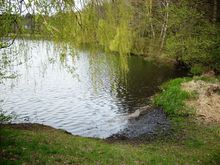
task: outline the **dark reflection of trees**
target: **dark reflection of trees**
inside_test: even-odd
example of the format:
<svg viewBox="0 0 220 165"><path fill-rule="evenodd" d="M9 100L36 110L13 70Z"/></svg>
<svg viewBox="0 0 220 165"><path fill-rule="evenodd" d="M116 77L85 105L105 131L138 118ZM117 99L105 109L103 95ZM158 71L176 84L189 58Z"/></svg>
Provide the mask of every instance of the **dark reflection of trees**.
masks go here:
<svg viewBox="0 0 220 165"><path fill-rule="evenodd" d="M169 65L155 64L151 62L148 62L140 58L132 56L128 58L128 66L129 70L126 75L124 80L122 75L119 75L120 78L118 80L116 90L116 95L117 99L121 102L120 106L123 106L120 108L122 112L131 112L138 108L139 107L146 105L148 101L148 97L153 95L159 89L159 85L165 81L171 78L180 76L181 75L181 71L177 71L175 70L173 65Z"/></svg>
<svg viewBox="0 0 220 165"><path fill-rule="evenodd" d="M142 106L146 106L149 101L148 97L152 96L155 92L159 90L159 86L164 82L172 78L180 76L186 75L182 70L176 70L174 64L166 65L162 64L158 64L144 60L142 57L132 56L128 56L127 60L123 59L118 55L108 54L104 53L100 53L100 51L93 51L93 53L87 53L90 54L88 58L90 66L89 69L91 78L90 80L93 84L93 89L110 90L111 94L119 108L119 113L133 112L138 108ZM127 71L125 67L129 69Z"/></svg>

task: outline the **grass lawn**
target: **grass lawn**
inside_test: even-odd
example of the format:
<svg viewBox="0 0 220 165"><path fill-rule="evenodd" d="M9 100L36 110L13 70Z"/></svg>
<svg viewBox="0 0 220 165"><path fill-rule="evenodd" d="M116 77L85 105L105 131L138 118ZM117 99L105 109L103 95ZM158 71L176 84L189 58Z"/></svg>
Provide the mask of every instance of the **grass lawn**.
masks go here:
<svg viewBox="0 0 220 165"><path fill-rule="evenodd" d="M0 153L1 159L0 164L37 164L41 165L46 164L121 164L220 164L220 138L219 134L220 130L219 127L209 126L198 126L194 122L177 121L181 125L175 125L180 130L165 137L158 138L153 141L144 143L132 143L121 141L110 142L103 140L79 137L68 134L63 131L40 125L35 124L33 125L29 124L25 125L7 125L1 126L0 133L1 137L0 146Z"/></svg>

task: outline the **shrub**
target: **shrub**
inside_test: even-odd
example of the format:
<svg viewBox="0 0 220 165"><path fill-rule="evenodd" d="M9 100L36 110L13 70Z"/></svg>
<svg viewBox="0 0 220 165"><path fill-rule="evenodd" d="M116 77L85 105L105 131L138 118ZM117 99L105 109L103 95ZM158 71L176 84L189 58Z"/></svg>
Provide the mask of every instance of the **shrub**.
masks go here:
<svg viewBox="0 0 220 165"><path fill-rule="evenodd" d="M203 74L201 73L205 73L203 72L207 69L201 65L194 65L193 68L192 66L190 72L194 75L198 75L196 76Z"/></svg>

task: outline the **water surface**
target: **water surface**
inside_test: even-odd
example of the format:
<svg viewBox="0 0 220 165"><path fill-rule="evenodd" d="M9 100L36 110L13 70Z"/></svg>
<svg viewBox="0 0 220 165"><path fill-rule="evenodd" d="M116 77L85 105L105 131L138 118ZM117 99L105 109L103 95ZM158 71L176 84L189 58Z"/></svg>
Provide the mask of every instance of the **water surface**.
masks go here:
<svg viewBox="0 0 220 165"><path fill-rule="evenodd" d="M94 137L105 138L114 134L126 127L128 123L126 116L139 108L148 104L148 97L152 95L158 90L158 86L163 82L180 74L170 65L155 64L147 61L140 57L130 56L127 60L127 64L128 70L126 71L123 63L118 55L111 55L100 52L92 52L87 50L69 49L60 49L58 45L48 41L39 41L27 40L25 41L16 41L12 48L5 50L1 50L0 55L2 56L6 54L12 62L8 70L18 74L17 78L13 79L4 79L0 86L1 95L0 97L2 109L8 113L14 113L17 117L14 122L27 122L40 123L67 130L73 134L89 137Z"/></svg>

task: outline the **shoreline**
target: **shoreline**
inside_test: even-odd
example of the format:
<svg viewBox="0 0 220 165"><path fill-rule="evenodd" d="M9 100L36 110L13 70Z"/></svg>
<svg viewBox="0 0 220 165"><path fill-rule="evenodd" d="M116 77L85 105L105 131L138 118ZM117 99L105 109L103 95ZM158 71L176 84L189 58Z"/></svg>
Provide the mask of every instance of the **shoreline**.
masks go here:
<svg viewBox="0 0 220 165"><path fill-rule="evenodd" d="M176 103L174 107L180 108L180 105L188 99L195 101L199 100L198 95L188 95L191 97L185 97L186 93L175 89L182 89L182 85L180 84L198 80L198 78L188 79L178 79L172 80L161 87L161 92L154 96L153 103L156 100L159 105L160 102L171 123L170 131L166 134L160 134L151 138L128 139L124 138L114 138L104 139L84 137L73 135L68 132L67 131L40 124L22 123L24 124L0 124L0 163L3 164L86 164L158 164L212 164L216 165L220 163L220 123L211 122L207 122L198 117L195 113L191 113L191 109L189 109L182 107L184 111L180 111L179 109L168 109L173 106L166 107L166 103L173 104L172 101ZM167 93L172 94L178 94L177 100L171 99L164 101L167 97ZM211 92L211 96L215 94L215 90ZM208 78L210 82L214 81ZM169 94L167 98L171 98ZM179 97L183 95L184 97Z"/></svg>

